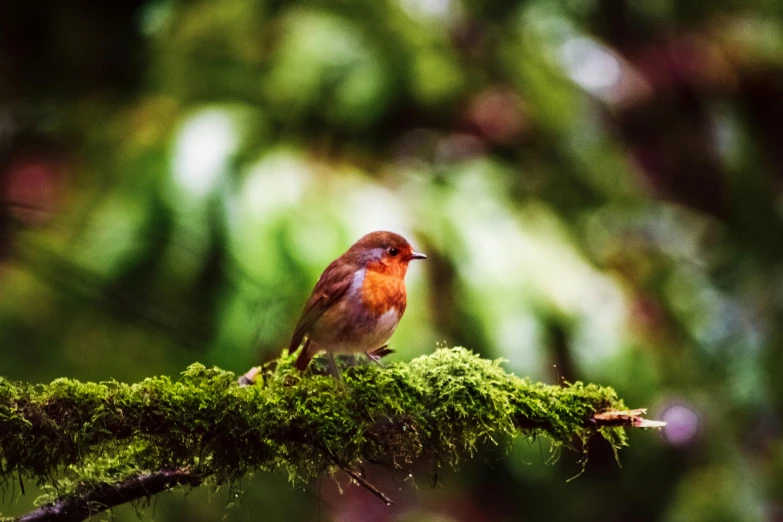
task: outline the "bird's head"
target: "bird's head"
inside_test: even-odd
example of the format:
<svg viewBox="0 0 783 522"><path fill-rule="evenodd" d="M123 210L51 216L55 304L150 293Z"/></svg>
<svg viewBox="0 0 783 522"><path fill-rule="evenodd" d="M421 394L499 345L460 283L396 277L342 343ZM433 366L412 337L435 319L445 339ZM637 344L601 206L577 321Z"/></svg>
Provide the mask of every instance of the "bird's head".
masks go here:
<svg viewBox="0 0 783 522"><path fill-rule="evenodd" d="M405 276L409 262L416 259L426 259L426 255L416 252L404 237L396 233L384 231L378 231L367 234L352 245L345 255L350 261L370 270L390 275Z"/></svg>

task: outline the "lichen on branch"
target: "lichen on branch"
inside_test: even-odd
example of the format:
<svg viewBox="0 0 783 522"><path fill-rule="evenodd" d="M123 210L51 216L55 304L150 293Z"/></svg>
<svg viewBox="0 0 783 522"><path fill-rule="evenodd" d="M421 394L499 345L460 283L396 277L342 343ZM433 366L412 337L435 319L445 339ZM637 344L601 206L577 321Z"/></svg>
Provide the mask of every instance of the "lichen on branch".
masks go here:
<svg viewBox="0 0 783 522"><path fill-rule="evenodd" d="M367 461L391 467L411 462L428 452L444 463L455 464L461 455L487 440L505 444L516 436L547 437L555 447L580 447L596 433L617 449L626 443L624 429L613 416L611 422L600 421L600 414L626 409L611 388L577 383L561 387L534 383L504 371L500 361L489 361L459 347L380 368L373 365L349 367L342 372L344 384L328 376L297 372L293 367L293 356L287 355L261 373L257 385L240 387L234 373L193 363L176 382L166 377L149 378L135 385L116 382L86 383L61 378L41 387L0 380L0 481L31 480L53 487L53 497L87 492L104 485L163 470L186 470L200 481L216 484L230 483L253 470L283 470L295 481L308 481L321 474Z"/></svg>

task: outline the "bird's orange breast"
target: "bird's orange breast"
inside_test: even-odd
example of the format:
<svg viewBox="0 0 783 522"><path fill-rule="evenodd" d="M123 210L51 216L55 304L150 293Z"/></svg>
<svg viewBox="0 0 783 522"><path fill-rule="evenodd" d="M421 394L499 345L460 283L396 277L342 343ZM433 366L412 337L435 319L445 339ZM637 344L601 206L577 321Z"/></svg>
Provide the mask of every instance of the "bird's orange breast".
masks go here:
<svg viewBox="0 0 783 522"><path fill-rule="evenodd" d="M379 316L394 308L400 316L404 312L407 302L406 289L404 279L393 275L388 275L376 271L368 270L362 283L361 292L362 301L368 312L375 316Z"/></svg>

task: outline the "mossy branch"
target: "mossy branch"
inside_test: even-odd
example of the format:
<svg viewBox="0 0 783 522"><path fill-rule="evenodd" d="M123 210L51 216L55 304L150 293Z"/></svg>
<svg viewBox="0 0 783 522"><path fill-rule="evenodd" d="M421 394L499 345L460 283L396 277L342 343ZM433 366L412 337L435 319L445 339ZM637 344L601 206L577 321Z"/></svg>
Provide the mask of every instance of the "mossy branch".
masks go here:
<svg viewBox="0 0 783 522"><path fill-rule="evenodd" d="M434 354L382 369L371 366L350 367L343 372L344 385L327 376L302 374L292 368L293 357L284 355L274 367L263 370L257 386L238 386L235 374L194 364L175 382L166 377L150 378L132 385L115 382L85 383L63 378L44 386L19 385L0 378L0 479L7 486L18 480L34 480L51 488L47 509L61 508L67 501L91 512L180 485L229 484L252 470L284 470L293 481L308 481L319 475L353 467L363 460L394 468L430 453L442 463L455 464L463 451L471 452L480 441L507 441L516 436L543 436L557 446L583 448L586 441L597 433L617 449L627 443L623 426L650 426L639 410L627 411L612 389L579 383L563 387L532 383L503 371L500 362L483 359L464 349L438 349Z"/></svg>

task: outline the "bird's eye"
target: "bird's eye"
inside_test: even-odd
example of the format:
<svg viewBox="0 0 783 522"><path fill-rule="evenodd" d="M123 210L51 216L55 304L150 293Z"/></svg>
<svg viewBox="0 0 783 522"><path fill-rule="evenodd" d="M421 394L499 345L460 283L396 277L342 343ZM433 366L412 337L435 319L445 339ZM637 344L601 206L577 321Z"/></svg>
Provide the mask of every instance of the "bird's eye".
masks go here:
<svg viewBox="0 0 783 522"><path fill-rule="evenodd" d="M392 247L388 249L388 251L389 255L393 257L398 255L399 251L397 248Z"/></svg>

